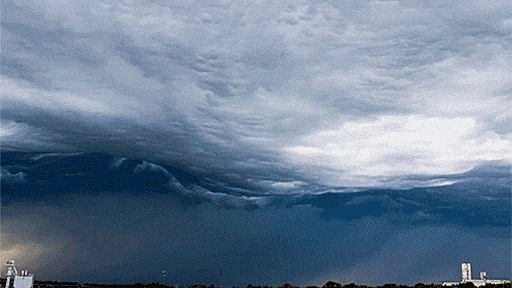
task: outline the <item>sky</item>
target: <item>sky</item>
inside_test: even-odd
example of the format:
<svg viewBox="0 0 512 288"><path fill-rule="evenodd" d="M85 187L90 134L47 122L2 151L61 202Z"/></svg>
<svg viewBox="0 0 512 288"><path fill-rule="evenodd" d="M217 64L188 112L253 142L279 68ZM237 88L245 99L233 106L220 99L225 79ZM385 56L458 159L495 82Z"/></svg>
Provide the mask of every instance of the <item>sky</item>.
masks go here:
<svg viewBox="0 0 512 288"><path fill-rule="evenodd" d="M1 249L0 262L14 259L18 266L33 270L37 279L105 283L159 282L171 285L211 284L220 285L321 285L329 280L374 285L389 283L413 284L460 280L460 262L471 261L474 275L483 269L491 279L511 279L512 79L512 3L508 1L415 1L311 1L93 0L4 0L1 4Z"/></svg>

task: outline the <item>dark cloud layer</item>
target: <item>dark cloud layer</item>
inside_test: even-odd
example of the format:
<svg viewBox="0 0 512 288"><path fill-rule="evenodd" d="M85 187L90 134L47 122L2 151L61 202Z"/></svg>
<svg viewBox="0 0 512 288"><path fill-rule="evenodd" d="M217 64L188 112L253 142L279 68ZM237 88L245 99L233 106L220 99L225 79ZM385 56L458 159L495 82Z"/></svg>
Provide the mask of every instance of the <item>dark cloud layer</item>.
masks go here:
<svg viewBox="0 0 512 288"><path fill-rule="evenodd" d="M429 282L457 279L460 261L470 261L496 278L510 278L510 206L512 138L512 5L505 1L300 1L148 1L2 0L1 126L2 164L2 257L19 260L42 278L113 282L162 281L171 284L216 283L221 268L227 285L264 284L320 284L328 279L371 284Z"/></svg>
<svg viewBox="0 0 512 288"><path fill-rule="evenodd" d="M218 186L177 168L147 161L103 154L44 154L3 152L2 157L3 249L32 269L42 278L116 283L161 281L169 284L218 283L219 268L223 270L225 284L230 285L295 283L300 284L320 284L331 278L340 281L373 284L392 282L413 284L417 282L435 282L458 277L459 262L468 260L497 277L510 277L510 218L510 190L500 186L480 187L478 193L471 193L457 185L406 190L370 190L353 193L331 193L293 197L285 196L235 197L232 192L221 193ZM489 254L472 253L475 249L489 249ZM13 175L24 175L19 181L10 181Z"/></svg>

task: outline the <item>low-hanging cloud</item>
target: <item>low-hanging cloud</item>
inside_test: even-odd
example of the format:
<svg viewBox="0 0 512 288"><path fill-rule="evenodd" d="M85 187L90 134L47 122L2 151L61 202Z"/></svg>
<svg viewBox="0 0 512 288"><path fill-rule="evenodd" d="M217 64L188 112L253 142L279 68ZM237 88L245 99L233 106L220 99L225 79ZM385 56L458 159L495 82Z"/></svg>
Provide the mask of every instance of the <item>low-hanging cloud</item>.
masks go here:
<svg viewBox="0 0 512 288"><path fill-rule="evenodd" d="M299 284L318 284L328 278L372 284L388 281L412 284L417 279L427 282L454 277L447 274L439 274L431 255L447 253L442 267L458 266L460 260L468 255L467 247L485 246L500 253L476 260L499 277L506 276L507 259L497 255L506 255L510 233L510 184L485 187L493 182L461 182L450 186L396 190L385 189L352 191L308 183L262 181L255 183L256 191L235 189L237 183L223 182L219 179L203 179L178 168L144 160L98 153L49 154L2 152L2 171L16 175L23 172L25 182L2 182L2 250L22 267L35 271L38 278L88 282L126 283L159 281L168 284L218 283L218 270L223 269L226 285L266 284L278 285L288 282ZM479 171L467 172L466 178L482 177L484 170L494 177L510 179L508 170L482 166ZM356 278L370 261L380 263L373 278ZM393 262L392 266L382 264L391 254L401 255L403 261ZM405 267L414 273L409 275L388 273ZM432 242L431 245L400 245L411 241ZM429 267L427 271L419 271L415 265ZM158 271L167 271L165 280Z"/></svg>
<svg viewBox="0 0 512 288"><path fill-rule="evenodd" d="M326 219L321 217L322 209L310 205L278 206L273 205L253 210L233 208L220 209L211 202L185 208L168 195L75 195L65 195L52 203L20 203L3 207L5 257L14 257L19 266L34 271L39 279L54 279L84 282L132 283L157 281L172 285L189 285L195 283L218 283L218 271L222 268L226 285L268 284L280 285L286 282L303 285L322 284L329 279L345 283L354 282L373 285L388 282L413 284L419 281L429 283L458 277L459 261L470 259L497 277L506 277L510 271L506 269L510 253L509 238L496 237L509 228L498 227L479 232L477 228L454 227L449 224L418 224L418 216L400 217L384 214L380 216L365 216L355 219ZM478 247L486 250L485 257L471 253ZM167 278L161 278L161 270L166 270Z"/></svg>

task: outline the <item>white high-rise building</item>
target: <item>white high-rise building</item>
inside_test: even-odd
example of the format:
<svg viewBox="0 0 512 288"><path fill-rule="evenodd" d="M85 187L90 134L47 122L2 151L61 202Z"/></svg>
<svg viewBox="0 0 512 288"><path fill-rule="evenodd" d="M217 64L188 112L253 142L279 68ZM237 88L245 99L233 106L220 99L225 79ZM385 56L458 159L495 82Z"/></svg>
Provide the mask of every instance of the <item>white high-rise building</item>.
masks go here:
<svg viewBox="0 0 512 288"><path fill-rule="evenodd" d="M462 268L462 282L468 282L466 281L471 280L471 264L469 263L463 263L461 264Z"/></svg>

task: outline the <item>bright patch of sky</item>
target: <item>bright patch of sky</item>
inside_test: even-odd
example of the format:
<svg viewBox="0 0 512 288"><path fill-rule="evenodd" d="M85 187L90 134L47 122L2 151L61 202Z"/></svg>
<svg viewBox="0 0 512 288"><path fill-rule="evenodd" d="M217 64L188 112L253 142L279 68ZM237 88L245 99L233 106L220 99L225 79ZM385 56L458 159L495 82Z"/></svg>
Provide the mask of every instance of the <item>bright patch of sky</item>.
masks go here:
<svg viewBox="0 0 512 288"><path fill-rule="evenodd" d="M327 171L333 175L327 179L328 184L341 185L348 182L355 186L378 185L378 180L368 183L369 179L373 178L409 175L445 175L463 173L475 168L476 164L482 161L500 160L510 155L511 144L508 139L494 132L486 132L482 135L478 135L475 120L471 118L428 118L418 115L411 116L385 116L373 121L345 122L339 129L322 131L304 137L302 141L303 145L288 147L283 149L287 159L292 162L304 166L310 165L316 167L315 174L319 169ZM318 175L325 176L321 171ZM339 175L348 175L343 178Z"/></svg>

